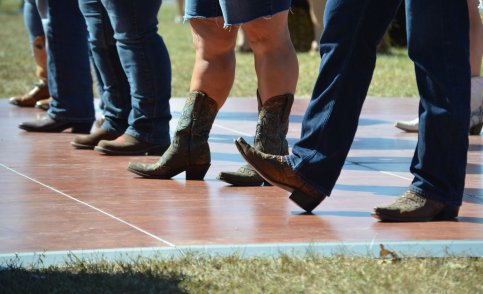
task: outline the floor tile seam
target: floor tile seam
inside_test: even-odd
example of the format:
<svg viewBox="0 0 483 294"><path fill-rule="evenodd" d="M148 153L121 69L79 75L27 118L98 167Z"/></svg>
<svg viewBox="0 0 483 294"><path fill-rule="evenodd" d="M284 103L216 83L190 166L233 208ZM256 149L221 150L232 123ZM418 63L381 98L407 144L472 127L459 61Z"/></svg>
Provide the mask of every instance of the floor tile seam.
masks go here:
<svg viewBox="0 0 483 294"><path fill-rule="evenodd" d="M160 242L165 244L170 247L175 247L176 245L149 232L131 223L101 209L93 205L88 203L68 194L48 185L26 175L0 162L0 166L28 180L46 188L65 198L69 199L89 208L98 212L114 220L130 227L135 230L144 234Z"/></svg>

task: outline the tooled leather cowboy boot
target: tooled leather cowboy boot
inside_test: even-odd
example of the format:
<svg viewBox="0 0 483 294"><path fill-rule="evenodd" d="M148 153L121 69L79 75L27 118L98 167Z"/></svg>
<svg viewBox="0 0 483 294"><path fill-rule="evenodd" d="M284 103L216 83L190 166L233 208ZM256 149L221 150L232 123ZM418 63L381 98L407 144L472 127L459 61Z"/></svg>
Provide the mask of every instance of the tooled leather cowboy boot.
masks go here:
<svg viewBox="0 0 483 294"><path fill-rule="evenodd" d="M208 139L211 128L218 111L218 107L216 102L203 92L192 92L187 99L171 144L167 150L155 164L129 163L128 170L143 177L150 178L168 179L186 170L186 180L202 180L210 166L211 162L210 147L209 149Z"/></svg>
<svg viewBox="0 0 483 294"><path fill-rule="evenodd" d="M383 221L406 222L417 222L437 220L450 220L456 218L459 212L459 206L452 206L424 197L424 196L413 191L408 190L391 204L387 206L375 207L372 216Z"/></svg>
<svg viewBox="0 0 483 294"><path fill-rule="evenodd" d="M309 183L303 179L294 171L292 169L288 163L285 156L267 154L260 151L251 146L242 138L238 138L235 142L236 147L245 160L266 180L272 184L293 193L288 197L299 206L308 212L312 212L316 207L327 197Z"/></svg>
<svg viewBox="0 0 483 294"><path fill-rule="evenodd" d="M257 91L257 98L258 102L259 114L254 142L255 149L268 154L279 155L288 155L288 144L286 138L289 122L289 117L294 98L293 94L288 94L271 97L262 105L260 97ZM253 168L251 165L248 164L241 167L236 171L232 172L221 172L218 177L219 180L224 181L235 186L260 186L263 184L269 185Z"/></svg>
<svg viewBox="0 0 483 294"><path fill-rule="evenodd" d="M22 107L34 107L37 101L44 99L46 99L50 97L48 85L47 72L47 59L45 49L45 36L40 36L34 39L33 46L33 53L35 62L37 66L37 77L39 78L39 82L34 84L34 86L26 95L20 96L10 98L9 102L14 105Z"/></svg>

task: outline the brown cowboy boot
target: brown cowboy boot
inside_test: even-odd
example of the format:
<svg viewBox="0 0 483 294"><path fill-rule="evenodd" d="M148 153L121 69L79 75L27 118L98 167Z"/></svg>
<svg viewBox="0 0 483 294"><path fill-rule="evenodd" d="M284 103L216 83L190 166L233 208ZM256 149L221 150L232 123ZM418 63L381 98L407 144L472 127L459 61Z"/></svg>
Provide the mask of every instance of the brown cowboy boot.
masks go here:
<svg viewBox="0 0 483 294"><path fill-rule="evenodd" d="M10 98L9 102L14 105L22 107L34 107L37 101L44 99L46 99L50 97L48 85L47 74L47 59L45 49L45 36L40 36L34 39L33 46L33 53L35 62L37 66L37 77L39 78L39 82L35 84L33 88L25 95Z"/></svg>
<svg viewBox="0 0 483 294"><path fill-rule="evenodd" d="M128 155L126 156L135 155L161 155L167 150L168 146L167 144L155 144L141 141L128 134L123 134L112 140L106 139L100 140L94 148L94 150L107 155ZM94 135L94 136L89 138L89 141L98 139L98 136Z"/></svg>
<svg viewBox="0 0 483 294"><path fill-rule="evenodd" d="M100 141L105 140L114 140L121 136L122 134L113 133L103 128L97 128L94 132L88 135L79 135L75 137L72 142L71 140L71 145L77 149L93 149L97 146Z"/></svg>
<svg viewBox="0 0 483 294"><path fill-rule="evenodd" d="M235 142L236 147L245 160L266 180L272 184L293 193L288 197L299 206L308 212L310 212L318 206L318 205L327 197L309 183L303 179L294 171L292 169L288 163L285 156L267 154L262 152L247 144L243 138L238 138Z"/></svg>
<svg viewBox="0 0 483 294"><path fill-rule="evenodd" d="M289 122L289 116L294 99L293 94L287 94L273 97L268 100L262 105L260 98L257 91L259 114L254 142L255 149L268 154L279 155L288 155L288 144L286 138ZM253 168L251 165L248 164L241 167L235 172L222 172L218 175L218 179L226 182L235 186L261 186L263 183L268 184Z"/></svg>
<svg viewBox="0 0 483 294"><path fill-rule="evenodd" d="M408 190L394 202L387 206L379 207L375 207L372 216L382 221L405 222L418 222L438 220L450 220L456 218L459 212L459 206L450 206L432 199L425 198L421 194Z"/></svg>
<svg viewBox="0 0 483 294"><path fill-rule="evenodd" d="M192 92L187 99L175 133L171 144L168 149L161 157L158 162L151 164L129 163L128 170L136 174L146 178L150 178L169 179L186 170L186 180L202 180L210 167L211 157L208 141L209 134L218 110L217 102L202 92Z"/></svg>

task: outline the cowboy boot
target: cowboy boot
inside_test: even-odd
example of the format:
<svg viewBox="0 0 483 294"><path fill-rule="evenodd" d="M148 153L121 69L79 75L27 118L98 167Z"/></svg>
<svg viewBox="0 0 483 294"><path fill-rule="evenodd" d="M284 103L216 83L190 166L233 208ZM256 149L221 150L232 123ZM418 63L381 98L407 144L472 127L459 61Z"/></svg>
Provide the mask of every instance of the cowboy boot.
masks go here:
<svg viewBox="0 0 483 294"><path fill-rule="evenodd" d="M151 164L129 163L128 170L136 174L146 178L150 178L169 179L186 170L186 180L202 180L210 166L211 158L208 140L210 131L218 110L217 103L203 92L192 92L187 99L171 144L168 149L161 157L158 162Z"/></svg>
<svg viewBox="0 0 483 294"><path fill-rule="evenodd" d="M45 36L40 36L34 39L33 46L33 53L35 62L37 66L37 70L36 74L39 79L38 83L34 84L34 88L31 89L26 95L20 96L10 98L9 102L14 105L22 107L34 107L37 101L44 99L46 99L50 97L48 85L47 74L47 59L45 49Z"/></svg>
<svg viewBox="0 0 483 294"><path fill-rule="evenodd" d="M262 105L260 98L257 91L257 96L259 108L259 114L254 142L255 149L268 154L279 155L288 155L288 145L286 137L288 131L289 117L294 98L293 94L288 94L272 97ZM217 178L220 180L236 186L261 186L265 181L265 185L269 185L253 168L251 165L248 164L241 167L235 172L221 172Z"/></svg>

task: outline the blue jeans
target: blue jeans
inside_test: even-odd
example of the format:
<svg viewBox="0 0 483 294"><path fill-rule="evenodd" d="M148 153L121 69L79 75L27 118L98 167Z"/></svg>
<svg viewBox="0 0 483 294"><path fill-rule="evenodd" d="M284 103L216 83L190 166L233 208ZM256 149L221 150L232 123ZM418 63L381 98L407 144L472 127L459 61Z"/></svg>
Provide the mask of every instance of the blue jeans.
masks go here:
<svg viewBox="0 0 483 294"><path fill-rule="evenodd" d="M104 87L102 98L105 121L102 127L110 132L119 134L126 133L141 141L156 144L170 144L169 123L171 118L169 102L171 95L171 64L168 52L163 40L157 33L158 28L157 13L161 5L161 0L79 0L80 9L87 23L89 38L93 59Z"/></svg>
<svg viewBox="0 0 483 294"><path fill-rule="evenodd" d="M30 43L32 44L36 37L44 36L44 31L42 25L41 19L39 14L35 0L25 0L23 8L23 12L24 22L28 32L29 36Z"/></svg>
<svg viewBox="0 0 483 294"><path fill-rule="evenodd" d="M77 122L93 122L95 118L89 58L87 38L87 31L84 19L80 13L77 0L64 0L60 1L48 0L37 0L37 6L41 17L46 39L46 44L49 90L53 99L47 114L56 121Z"/></svg>
<svg viewBox="0 0 483 294"><path fill-rule="evenodd" d="M468 130L470 103L469 28L466 1L456 0L406 0L406 8L409 58L414 62L420 98L420 122L418 142L410 168L414 179L409 189L422 194L426 197L450 205L461 205L463 193L468 142ZM296 143L287 159L293 170L322 193L329 195L336 183L355 135L362 106L365 99L375 66L376 48L399 5L401 0L328 0L324 18L325 29L320 42L321 62L319 74L303 121L301 139Z"/></svg>
<svg viewBox="0 0 483 294"><path fill-rule="evenodd" d="M186 0L185 17L184 15L185 20L193 18L210 18L223 16L225 24L225 26L235 25L245 23L261 17L268 17L275 14L289 9L291 4L291 0Z"/></svg>

